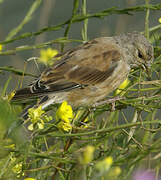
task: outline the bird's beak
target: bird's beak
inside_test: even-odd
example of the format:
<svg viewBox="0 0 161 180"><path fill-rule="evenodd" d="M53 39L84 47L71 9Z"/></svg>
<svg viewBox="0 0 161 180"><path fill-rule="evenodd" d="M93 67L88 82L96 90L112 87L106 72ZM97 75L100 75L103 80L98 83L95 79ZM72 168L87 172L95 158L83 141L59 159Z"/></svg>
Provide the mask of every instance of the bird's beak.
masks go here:
<svg viewBox="0 0 161 180"><path fill-rule="evenodd" d="M151 79L151 62L147 63L142 65L144 66L142 66L145 71L147 75L149 80Z"/></svg>

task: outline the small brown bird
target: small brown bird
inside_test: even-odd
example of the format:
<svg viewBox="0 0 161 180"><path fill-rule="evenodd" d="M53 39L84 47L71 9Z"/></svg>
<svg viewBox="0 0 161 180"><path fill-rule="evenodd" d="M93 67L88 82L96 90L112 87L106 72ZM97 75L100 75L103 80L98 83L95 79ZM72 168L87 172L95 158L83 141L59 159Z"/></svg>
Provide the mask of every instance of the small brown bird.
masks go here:
<svg viewBox="0 0 161 180"><path fill-rule="evenodd" d="M132 32L134 33L129 33L118 36L110 37L103 37L97 38L68 51L64 53L57 55L60 59L54 65L43 72L38 79L34 82L28 87L17 91L13 99L13 100L24 99L35 97L41 98L42 107L43 109L49 105L53 103L60 103L65 100L70 104L74 106L92 105L106 97L109 93L115 90L127 77L129 73L131 68L141 66L144 68L149 68L153 60L153 47L144 36L136 32Z"/></svg>

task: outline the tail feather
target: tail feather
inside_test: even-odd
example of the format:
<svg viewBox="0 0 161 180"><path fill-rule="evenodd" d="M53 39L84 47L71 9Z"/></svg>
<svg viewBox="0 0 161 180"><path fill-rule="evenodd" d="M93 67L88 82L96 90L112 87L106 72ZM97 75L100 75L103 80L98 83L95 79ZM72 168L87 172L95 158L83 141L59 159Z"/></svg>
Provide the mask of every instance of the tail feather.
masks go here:
<svg viewBox="0 0 161 180"><path fill-rule="evenodd" d="M13 102L20 101L21 99L22 103L28 101L33 100L32 104L28 105L23 111L20 116L25 120L28 118L28 109L32 108L36 108L41 105L42 107L42 109L44 109L55 102L55 98L53 95L52 98L49 98L49 96L42 93L37 92L33 93L30 88L22 88L24 89L17 90L15 95L12 99ZM39 101L35 101L37 97L38 99L39 97Z"/></svg>
<svg viewBox="0 0 161 180"><path fill-rule="evenodd" d="M29 98L38 97L42 96L38 93L35 93L31 92L30 88L22 88L24 89L17 90L15 95L14 96L12 100L14 101L28 99Z"/></svg>

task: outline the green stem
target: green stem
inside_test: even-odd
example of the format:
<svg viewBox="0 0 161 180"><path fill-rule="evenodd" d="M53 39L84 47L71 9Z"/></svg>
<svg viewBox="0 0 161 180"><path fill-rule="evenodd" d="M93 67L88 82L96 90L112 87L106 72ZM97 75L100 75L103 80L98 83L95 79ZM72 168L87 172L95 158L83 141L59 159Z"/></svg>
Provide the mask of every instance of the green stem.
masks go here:
<svg viewBox="0 0 161 180"><path fill-rule="evenodd" d="M11 31L8 35L6 39L6 41L11 40L24 26L26 24L32 19L32 15L39 6L40 5L42 0L38 0L34 1L34 2L28 12L23 20L17 27L12 30Z"/></svg>
<svg viewBox="0 0 161 180"><path fill-rule="evenodd" d="M50 45L57 43L63 44L62 43L77 42L82 42L82 40L69 39L61 38L57 38L59 39L49 41L44 43L42 43L35 45L28 45L17 47L16 48L12 50L8 50L6 51L0 52L0 56L3 55L14 55L18 52L27 50L38 49L43 48Z"/></svg>
<svg viewBox="0 0 161 180"><path fill-rule="evenodd" d="M5 66L4 67L0 67L0 70L5 71L11 72L17 75L23 76L27 76L36 77L38 76L28 73L24 73L23 71L12 68L14 67L9 67Z"/></svg>
<svg viewBox="0 0 161 180"><path fill-rule="evenodd" d="M148 40L149 38L149 18L150 10L148 7L146 11L145 24L145 36ZM149 1L151 0L145 0L146 7L147 6L149 5Z"/></svg>
<svg viewBox="0 0 161 180"><path fill-rule="evenodd" d="M139 12L147 10L145 9L157 10L161 10L161 4L151 5L150 4L147 6L145 5L141 6L137 6L124 9L116 9L116 7L106 9L97 13L89 14L88 14L85 16L81 16L79 15L74 17L74 20L73 18L72 23L76 23L86 19L93 18L102 18L106 16L108 16L114 14L127 14L131 15L131 12ZM47 27L43 28L36 32L30 32L22 34L19 36L15 38L5 41L1 41L0 44L7 44L14 41L22 39L36 36L41 34L45 32L51 31L55 31L63 28L63 27L71 22L71 17L70 19L66 21L55 26ZM152 27L151 31L153 31L160 28L160 25L154 27Z"/></svg>
<svg viewBox="0 0 161 180"><path fill-rule="evenodd" d="M73 6L72 15L71 19L70 19L66 29L65 30L64 37L67 38L69 33L69 31L73 22L73 20L76 15L79 5L79 0L74 0ZM64 49L64 42L61 46L61 51L65 50Z"/></svg>
<svg viewBox="0 0 161 180"><path fill-rule="evenodd" d="M84 42L87 42L88 40L87 31L88 23L88 19L85 19L84 22L82 32L82 38ZM87 8L86 5L86 0L82 0L82 12L83 16L86 16L87 13L86 8Z"/></svg>
<svg viewBox="0 0 161 180"><path fill-rule="evenodd" d="M83 136L92 135L98 133L109 133L117 130L121 130L125 128L129 128L137 126L141 126L151 124L156 124L161 123L161 120L154 120L156 121L152 121L138 122L125 124L114 127L101 129L91 131L82 133L65 134L54 133L50 133L46 134L46 136L57 137L72 137L79 138L79 136ZM40 137L45 135L37 135L37 137Z"/></svg>

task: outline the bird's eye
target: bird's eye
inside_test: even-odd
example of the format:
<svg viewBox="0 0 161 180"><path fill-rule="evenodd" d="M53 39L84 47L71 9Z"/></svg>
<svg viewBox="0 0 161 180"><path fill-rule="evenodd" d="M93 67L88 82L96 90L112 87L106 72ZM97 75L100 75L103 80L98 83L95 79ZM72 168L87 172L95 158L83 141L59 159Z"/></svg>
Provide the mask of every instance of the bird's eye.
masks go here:
<svg viewBox="0 0 161 180"><path fill-rule="evenodd" d="M138 57L142 59L143 59L143 56L141 52L139 50L138 53Z"/></svg>

